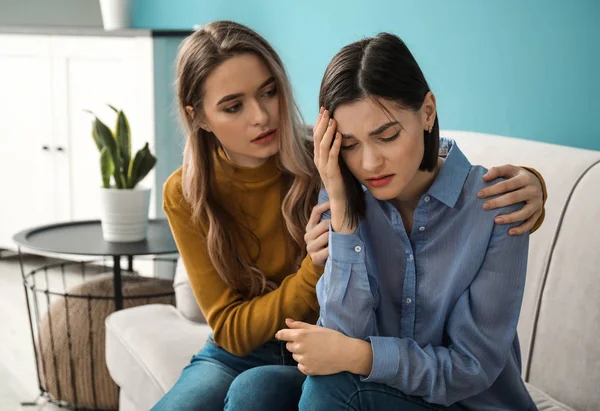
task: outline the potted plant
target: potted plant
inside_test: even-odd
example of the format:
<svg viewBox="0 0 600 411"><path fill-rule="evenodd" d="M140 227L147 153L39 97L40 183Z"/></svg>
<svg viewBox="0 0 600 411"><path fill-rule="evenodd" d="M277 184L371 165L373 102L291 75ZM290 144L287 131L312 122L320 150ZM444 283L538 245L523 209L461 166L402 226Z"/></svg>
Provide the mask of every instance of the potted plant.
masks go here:
<svg viewBox="0 0 600 411"><path fill-rule="evenodd" d="M108 105L117 115L114 132L108 127L93 113L89 111L94 117L92 132L93 139L100 153L100 167L102 179L101 198L101 222L104 241L117 242L132 242L141 241L146 238L151 188L139 188L138 183L153 169L157 160L150 151L147 143L132 158L130 130L129 122L123 111Z"/></svg>

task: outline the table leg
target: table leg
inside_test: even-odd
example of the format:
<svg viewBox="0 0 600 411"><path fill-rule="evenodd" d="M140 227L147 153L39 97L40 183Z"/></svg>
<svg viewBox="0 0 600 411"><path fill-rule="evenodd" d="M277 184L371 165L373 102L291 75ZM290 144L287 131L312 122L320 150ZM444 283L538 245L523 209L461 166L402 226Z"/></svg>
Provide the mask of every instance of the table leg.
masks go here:
<svg viewBox="0 0 600 411"><path fill-rule="evenodd" d="M38 352L36 349L36 339L34 333L34 326L33 322L30 302L29 298L29 294L27 285L25 268L23 260L23 256L20 245L18 249L19 262L23 283L27 308L30 327L30 331L32 340L36 367L36 371L38 382L38 386L41 392L43 392L40 369L40 361L38 361ZM35 290L31 291L35 294Z"/></svg>
<svg viewBox="0 0 600 411"><path fill-rule="evenodd" d="M131 256L128 256L128 270L131 274L133 271L133 256L129 255Z"/></svg>
<svg viewBox="0 0 600 411"><path fill-rule="evenodd" d="M123 307L122 283L121 272L121 256L113 256L113 273L115 305L115 311L121 310Z"/></svg>

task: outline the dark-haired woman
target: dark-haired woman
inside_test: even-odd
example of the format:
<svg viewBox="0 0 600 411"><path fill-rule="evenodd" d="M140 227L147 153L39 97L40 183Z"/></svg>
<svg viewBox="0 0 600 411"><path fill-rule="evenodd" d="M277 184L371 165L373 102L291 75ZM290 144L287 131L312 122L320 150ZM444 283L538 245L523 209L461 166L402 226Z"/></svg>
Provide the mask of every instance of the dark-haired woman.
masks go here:
<svg viewBox="0 0 600 411"><path fill-rule="evenodd" d="M517 326L525 283L529 234L518 236L507 235L515 224L497 224L499 214L521 212L522 202L486 213L478 193L493 183L482 180L487 169L471 164L453 140L440 138L436 100L411 52L398 37L386 33L345 46L331 61L322 80L319 101L322 108L314 130L314 160L325 186L319 201L330 201L329 257L317 288L320 313L319 326L288 320L288 329L278 331L277 337L286 342L300 370L309 375L304 384L299 410L416 410L532 411L537 409L523 384Z"/></svg>

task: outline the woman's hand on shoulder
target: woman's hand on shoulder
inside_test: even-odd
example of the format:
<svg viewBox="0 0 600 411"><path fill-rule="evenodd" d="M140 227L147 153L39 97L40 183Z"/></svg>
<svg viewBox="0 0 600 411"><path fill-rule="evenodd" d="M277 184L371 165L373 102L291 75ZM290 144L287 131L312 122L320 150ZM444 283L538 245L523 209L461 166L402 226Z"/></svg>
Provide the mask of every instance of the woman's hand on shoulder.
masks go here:
<svg viewBox="0 0 600 411"><path fill-rule="evenodd" d="M524 221L520 226L512 228L509 232L510 235L520 235L532 229L543 211L543 191L541 183L535 174L523 168L512 165L505 165L498 167L492 167L483 177L485 181L491 181L502 176L505 180L483 189L478 194L478 198L487 198L493 196L500 195L499 197L489 200L484 203L484 208L490 210L499 208L522 202L526 204L519 210L507 215L500 215L496 217L495 222L499 224L508 224L520 221Z"/></svg>

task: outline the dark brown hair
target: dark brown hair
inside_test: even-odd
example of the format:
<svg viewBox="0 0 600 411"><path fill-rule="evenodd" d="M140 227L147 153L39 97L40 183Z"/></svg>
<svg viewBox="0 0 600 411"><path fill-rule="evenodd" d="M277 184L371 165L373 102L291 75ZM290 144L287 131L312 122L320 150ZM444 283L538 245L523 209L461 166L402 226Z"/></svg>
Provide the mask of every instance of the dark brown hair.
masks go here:
<svg viewBox="0 0 600 411"><path fill-rule="evenodd" d="M376 37L364 39L346 46L335 55L327 67L321 84L319 98L319 107L325 107L332 115L339 106L358 101L368 97L386 99L400 107L418 111L430 89L420 68L409 49L399 37L388 33L380 33ZM364 193L358 180L353 176L340 155L339 162L348 198L345 218L355 223L365 215L365 202ZM424 131L424 155L419 169L431 171L436 167L439 147L439 126L437 115L431 133Z"/></svg>

